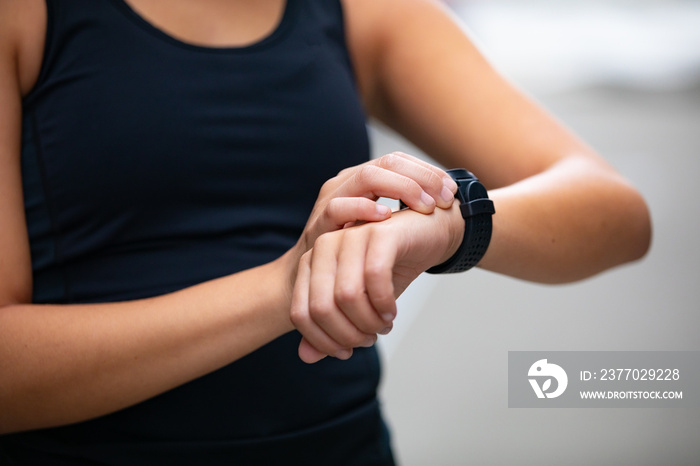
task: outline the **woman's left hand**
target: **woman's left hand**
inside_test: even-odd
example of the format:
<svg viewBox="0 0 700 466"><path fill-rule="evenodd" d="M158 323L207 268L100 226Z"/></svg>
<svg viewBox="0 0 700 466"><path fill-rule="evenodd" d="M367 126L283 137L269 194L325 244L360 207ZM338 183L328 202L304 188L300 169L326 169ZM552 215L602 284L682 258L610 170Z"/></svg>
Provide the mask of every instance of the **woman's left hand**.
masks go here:
<svg viewBox="0 0 700 466"><path fill-rule="evenodd" d="M368 223L324 234L318 237L313 248L303 255L300 261L292 298L291 321L304 337L299 347L299 357L307 363L316 362L328 355L347 360L355 347L370 347L376 342L377 334L387 334L391 329L396 313L396 299L418 275L432 266L447 259L455 252L462 240L464 224L456 203L449 209L439 208L429 215L407 210L399 212L384 222Z"/></svg>

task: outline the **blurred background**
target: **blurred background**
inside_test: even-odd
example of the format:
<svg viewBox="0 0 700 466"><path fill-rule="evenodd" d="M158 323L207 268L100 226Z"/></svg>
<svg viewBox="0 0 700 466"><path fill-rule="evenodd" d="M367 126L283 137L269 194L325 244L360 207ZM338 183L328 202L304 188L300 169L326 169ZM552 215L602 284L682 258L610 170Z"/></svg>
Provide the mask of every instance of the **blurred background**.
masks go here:
<svg viewBox="0 0 700 466"><path fill-rule="evenodd" d="M653 246L645 259L579 283L561 286L536 285L478 270L455 276L421 276L399 300L399 312L394 331L379 342L385 364L381 395L400 464L405 466L472 465L700 465L700 409L509 409L507 397L507 352L520 350L557 351L700 350L700 187L700 0L473 0L446 2L487 57L508 78L586 140L642 191L651 209L654 226ZM375 156L398 149L421 156L419 151L383 127L372 127Z"/></svg>

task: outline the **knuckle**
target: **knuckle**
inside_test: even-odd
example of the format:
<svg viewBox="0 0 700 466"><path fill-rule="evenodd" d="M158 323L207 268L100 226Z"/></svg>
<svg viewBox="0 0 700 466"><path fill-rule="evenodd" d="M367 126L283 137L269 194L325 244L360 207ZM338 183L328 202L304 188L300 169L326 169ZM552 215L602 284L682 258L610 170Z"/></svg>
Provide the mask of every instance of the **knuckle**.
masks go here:
<svg viewBox="0 0 700 466"><path fill-rule="evenodd" d="M388 306L395 302L395 298L392 293L388 288L376 293L376 296L373 298L378 305L378 307Z"/></svg>
<svg viewBox="0 0 700 466"><path fill-rule="evenodd" d="M380 286L376 286L372 291L372 295L371 297L372 301L385 304L389 299L393 299L393 290L390 282L386 282ZM384 277L377 276L376 281L382 282Z"/></svg>
<svg viewBox="0 0 700 466"><path fill-rule="evenodd" d="M338 233L339 237L342 239L342 243L354 244L362 240L363 233L362 231L352 230L341 231L343 232Z"/></svg>
<svg viewBox="0 0 700 466"><path fill-rule="evenodd" d="M309 306L309 314L312 320L317 323L323 325L330 321L332 317L334 312L333 305L327 299L317 298L310 301Z"/></svg>
<svg viewBox="0 0 700 466"><path fill-rule="evenodd" d="M335 218L342 209L342 205L343 203L340 198L332 198L326 205L323 213L324 217L331 219Z"/></svg>
<svg viewBox="0 0 700 466"><path fill-rule="evenodd" d="M372 209L370 210L375 211L376 202L367 198L363 197L357 197L351 199L349 203L355 211L362 212Z"/></svg>
<svg viewBox="0 0 700 466"><path fill-rule="evenodd" d="M300 273L303 269L308 267L310 265L312 254L312 250L307 250L309 251L304 252L300 258L299 263L297 267L297 273Z"/></svg>
<svg viewBox="0 0 700 466"><path fill-rule="evenodd" d="M321 234L317 237L314 243L314 250L319 251L326 249L331 246L333 242L333 238L330 232Z"/></svg>
<svg viewBox="0 0 700 466"><path fill-rule="evenodd" d="M372 182L377 175L379 168L374 165L368 164L363 166L358 171L356 175L357 181L362 184Z"/></svg>
<svg viewBox="0 0 700 466"><path fill-rule="evenodd" d="M338 345L339 349L349 349L353 347L353 339L349 337L346 335L341 335L334 338L334 342Z"/></svg>
<svg viewBox="0 0 700 466"><path fill-rule="evenodd" d="M365 266L365 279L368 281L375 281L383 278L386 272L386 269L382 263L377 261L368 261Z"/></svg>
<svg viewBox="0 0 700 466"><path fill-rule="evenodd" d="M412 160L414 159L414 157L409 155L402 151L392 151L391 153L386 155L391 155L397 159Z"/></svg>
<svg viewBox="0 0 700 466"><path fill-rule="evenodd" d="M336 302L342 306L353 305L357 303L360 299L361 295L364 292L357 287L353 285L348 283L344 283L336 287L335 292L335 296Z"/></svg>
<svg viewBox="0 0 700 466"><path fill-rule="evenodd" d="M401 161L401 157L396 152L392 152L383 156L378 159L378 166L385 169L391 170L395 169L399 165Z"/></svg>
<svg viewBox="0 0 700 466"><path fill-rule="evenodd" d="M370 211L374 212L375 206L375 202L363 197L346 197L344 198L333 198L326 206L323 215L329 219L347 221L352 220L356 220L358 215L363 215Z"/></svg>
<svg viewBox="0 0 700 466"><path fill-rule="evenodd" d="M373 320L367 319L355 323L358 330L364 334L364 339L366 342L367 335L375 334L382 330L386 325L380 323L375 319Z"/></svg>
<svg viewBox="0 0 700 466"><path fill-rule="evenodd" d="M321 353L329 355L333 355L337 352L342 349L341 345L334 341L326 338L319 338L314 341L309 340L316 349Z"/></svg>
<svg viewBox="0 0 700 466"><path fill-rule="evenodd" d="M441 189L443 182L442 178L436 173L434 171L427 169L425 169L427 175L428 181L428 183L436 189Z"/></svg>
<svg viewBox="0 0 700 466"><path fill-rule="evenodd" d="M320 189L319 193L319 197L323 197L327 195L334 190L335 190L337 183L338 185L338 181L337 177L336 177L328 179L324 182Z"/></svg>
<svg viewBox="0 0 700 466"><path fill-rule="evenodd" d="M402 179L403 189L408 192L412 193L415 195L420 195L422 189L418 182L410 178L406 177Z"/></svg>
<svg viewBox="0 0 700 466"><path fill-rule="evenodd" d="M352 348L360 347L365 345L367 338L363 333L357 332L356 334L352 335L349 339L348 346Z"/></svg>
<svg viewBox="0 0 700 466"><path fill-rule="evenodd" d="M327 245L329 244L329 237L328 233L324 233L322 234L321 234L315 239L314 244L314 251L318 251L322 249ZM311 257L308 259L311 260Z"/></svg>
<svg viewBox="0 0 700 466"><path fill-rule="evenodd" d="M340 347L349 349L360 346L366 341L366 337L357 329L353 328L354 329L348 329L335 337L334 340Z"/></svg>
<svg viewBox="0 0 700 466"><path fill-rule="evenodd" d="M301 327L305 324L307 320L306 315L301 309L293 307L290 311L290 319L293 325L297 328Z"/></svg>

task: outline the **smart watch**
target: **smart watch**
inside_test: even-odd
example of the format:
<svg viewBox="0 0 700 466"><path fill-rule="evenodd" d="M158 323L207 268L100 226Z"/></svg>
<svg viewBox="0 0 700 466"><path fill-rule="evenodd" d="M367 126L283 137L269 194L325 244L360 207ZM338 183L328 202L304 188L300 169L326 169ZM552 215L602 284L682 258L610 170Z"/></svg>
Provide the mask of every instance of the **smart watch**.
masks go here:
<svg viewBox="0 0 700 466"><path fill-rule="evenodd" d="M494 204L488 197L486 189L472 173L464 169L452 169L446 171L458 185L458 190L455 197L460 203L461 216L465 219L465 228L462 242L455 254L446 261L427 270L431 274L456 273L468 270L475 266L483 257L489 245L492 232L492 216L495 212Z"/></svg>

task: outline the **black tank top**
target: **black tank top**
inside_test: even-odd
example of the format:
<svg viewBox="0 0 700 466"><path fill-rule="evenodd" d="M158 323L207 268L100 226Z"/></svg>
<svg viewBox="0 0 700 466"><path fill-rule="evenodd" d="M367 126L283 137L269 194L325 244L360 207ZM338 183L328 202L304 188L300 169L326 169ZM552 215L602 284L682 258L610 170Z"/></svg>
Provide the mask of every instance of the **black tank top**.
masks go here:
<svg viewBox="0 0 700 466"><path fill-rule="evenodd" d="M48 0L48 28L43 62L37 85L23 101L22 171L36 303L80 303L118 301L157 295L269 262L293 246L303 228L322 183L343 168L366 161L370 155L364 115L357 93L345 41L341 6L339 0L288 0L281 22L271 35L250 46L231 48L202 47L180 42L147 22L121 0ZM380 372L375 349L359 349L348 362L328 358L315 365L305 365L297 357L298 333L292 332L227 367L133 407L81 424L0 437L8 456L35 464L356 464L391 464L375 394Z"/></svg>

